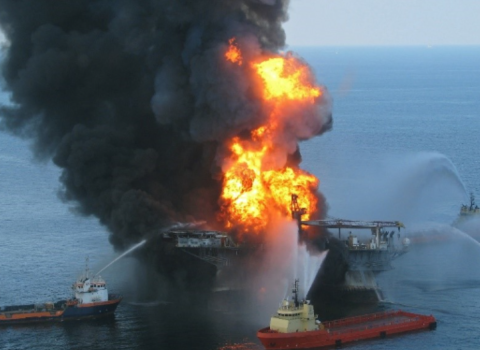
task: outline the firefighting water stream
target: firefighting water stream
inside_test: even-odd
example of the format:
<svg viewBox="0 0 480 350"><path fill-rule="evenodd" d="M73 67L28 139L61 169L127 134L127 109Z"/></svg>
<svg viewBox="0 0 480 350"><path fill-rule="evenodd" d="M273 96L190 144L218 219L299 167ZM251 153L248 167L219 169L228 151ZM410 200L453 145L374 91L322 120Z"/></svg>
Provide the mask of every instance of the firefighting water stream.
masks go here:
<svg viewBox="0 0 480 350"><path fill-rule="evenodd" d="M136 249L140 247L145 244L147 240L145 239L144 239L127 250L120 255L104 267L95 274L98 275L116 262L122 258L126 256L132 252Z"/></svg>

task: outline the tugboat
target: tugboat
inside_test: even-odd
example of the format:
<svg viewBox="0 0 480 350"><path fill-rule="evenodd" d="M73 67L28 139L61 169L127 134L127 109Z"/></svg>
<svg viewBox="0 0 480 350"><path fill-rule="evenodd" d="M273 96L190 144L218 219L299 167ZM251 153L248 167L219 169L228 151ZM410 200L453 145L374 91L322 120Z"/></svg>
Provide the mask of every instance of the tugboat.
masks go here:
<svg viewBox="0 0 480 350"><path fill-rule="evenodd" d="M40 322L59 322L73 320L89 319L102 317L112 315L115 311L122 299L120 296L108 293L106 282L99 276L90 276L87 263L85 271L72 286L73 294L74 294L72 299L49 302L38 304L16 305L0 307L0 325Z"/></svg>
<svg viewBox="0 0 480 350"><path fill-rule="evenodd" d="M335 346L366 339L384 338L389 335L427 329L436 329L436 321L434 317L407 312L399 310L376 313L324 322L319 321L314 313L313 305L307 300L299 301L298 296L298 278L294 284L291 300L283 300L276 314L271 317L270 326L259 330L256 335L267 350L298 349L306 349Z"/></svg>
<svg viewBox="0 0 480 350"><path fill-rule="evenodd" d="M470 193L470 205L464 205L464 204L461 206L459 215L455 221L453 225L454 226L456 226L460 224L470 218L476 217L480 218L480 209L477 204L476 206L475 199L473 193Z"/></svg>

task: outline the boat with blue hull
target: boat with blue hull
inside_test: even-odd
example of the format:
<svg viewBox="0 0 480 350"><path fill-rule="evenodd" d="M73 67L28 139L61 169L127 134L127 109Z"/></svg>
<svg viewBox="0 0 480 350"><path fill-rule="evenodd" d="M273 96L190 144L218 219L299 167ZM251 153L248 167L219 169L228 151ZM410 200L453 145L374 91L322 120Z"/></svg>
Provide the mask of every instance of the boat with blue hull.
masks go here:
<svg viewBox="0 0 480 350"><path fill-rule="evenodd" d="M0 307L0 325L11 324L17 324L41 322L60 322L74 320L93 319L113 315L122 298L118 295L114 294L109 294L105 280L100 276L90 276L88 266L85 271L72 286L73 294L73 298L51 302L36 304L15 305Z"/></svg>

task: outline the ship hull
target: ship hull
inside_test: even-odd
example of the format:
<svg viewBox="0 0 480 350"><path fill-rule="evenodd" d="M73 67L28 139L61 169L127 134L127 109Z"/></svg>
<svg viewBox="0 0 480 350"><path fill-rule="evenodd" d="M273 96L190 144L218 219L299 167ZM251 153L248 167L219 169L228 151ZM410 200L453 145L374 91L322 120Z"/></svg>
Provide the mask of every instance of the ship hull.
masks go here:
<svg viewBox="0 0 480 350"><path fill-rule="evenodd" d="M331 321L323 323L325 328L320 330L312 331L289 333L282 333L271 331L269 327L261 329L257 332L257 336L263 345L267 350L274 349L278 350L289 349L307 349L337 346L347 343L370 339L381 338L391 335L421 330L436 329L436 322L434 316L428 316L415 314L402 311L391 311L386 312L354 317Z"/></svg>
<svg viewBox="0 0 480 350"><path fill-rule="evenodd" d="M66 301L56 303L54 308L47 310L43 310L39 311L33 308L28 308L26 306L19 306L19 310L4 311L0 312L0 325L37 323L54 322L59 322L98 318L112 315L115 311L122 299L118 297L104 302L76 305L70 304Z"/></svg>
<svg viewBox="0 0 480 350"><path fill-rule="evenodd" d="M35 312L23 313L25 312L0 314L0 325L15 324L20 324L35 323L42 322L40 323L51 322L55 322L60 321L63 313L63 311L57 311L52 313L48 312Z"/></svg>
<svg viewBox="0 0 480 350"><path fill-rule="evenodd" d="M121 300L120 298L104 302L87 304L67 308L62 316L62 321L76 320L85 319L97 318L112 315L115 311Z"/></svg>

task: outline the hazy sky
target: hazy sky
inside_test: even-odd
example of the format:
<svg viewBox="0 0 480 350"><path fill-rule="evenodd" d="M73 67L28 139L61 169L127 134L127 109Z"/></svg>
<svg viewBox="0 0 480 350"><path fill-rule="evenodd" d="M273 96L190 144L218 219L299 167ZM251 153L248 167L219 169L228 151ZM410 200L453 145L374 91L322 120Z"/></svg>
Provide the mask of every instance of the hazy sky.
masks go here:
<svg viewBox="0 0 480 350"><path fill-rule="evenodd" d="M292 46L345 45L480 45L480 0L290 0L289 21L285 23L284 27L287 33L287 43ZM0 31L0 45L4 40L3 35Z"/></svg>
<svg viewBox="0 0 480 350"><path fill-rule="evenodd" d="M480 0L290 0L290 19L284 26L287 33L287 43L292 46L301 45L431 45L480 45Z"/></svg>

